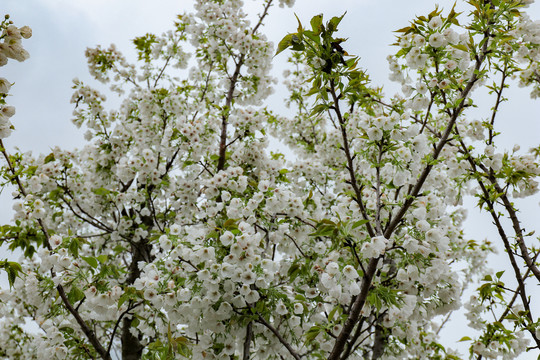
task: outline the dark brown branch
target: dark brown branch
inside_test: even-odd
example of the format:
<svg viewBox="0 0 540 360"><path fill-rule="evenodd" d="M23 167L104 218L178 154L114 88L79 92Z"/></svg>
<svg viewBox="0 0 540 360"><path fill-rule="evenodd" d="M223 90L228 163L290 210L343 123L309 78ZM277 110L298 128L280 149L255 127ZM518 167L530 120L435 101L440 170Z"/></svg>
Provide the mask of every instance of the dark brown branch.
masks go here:
<svg viewBox="0 0 540 360"><path fill-rule="evenodd" d="M172 56L168 56L166 59L165 63L161 69L160 72L157 77L154 83L153 87L155 88L157 85L169 63Z"/></svg>
<svg viewBox="0 0 540 360"><path fill-rule="evenodd" d="M516 238L516 241L520 250L521 256L525 261L527 268L529 268L537 280L540 282L540 271L536 265L536 262L530 257L528 248L524 242L524 237L520 222L517 216L517 213L513 205L510 201L507 194L498 183L497 179L494 174L493 169L487 168L480 163L478 165L484 172L488 174L487 179L497 192L501 200L506 211L508 212ZM472 158L472 156L465 147L463 143L461 145L465 152ZM473 165L476 165L473 160L468 161Z"/></svg>
<svg viewBox="0 0 540 360"><path fill-rule="evenodd" d="M362 331L362 327L365 320L365 317L361 317L357 325L354 333L347 343L343 354L342 353L342 358L348 358L351 353L354 352L354 345L357 341L361 334L369 328L369 327Z"/></svg>
<svg viewBox="0 0 540 360"><path fill-rule="evenodd" d="M219 152L219 156L217 168L217 172L223 170L225 165L227 144L227 134L228 118L233 98L234 92L239 75L245 59L245 54L242 54L237 64L234 72L230 80L230 86L226 98L222 118Z"/></svg>
<svg viewBox="0 0 540 360"><path fill-rule="evenodd" d="M164 229L160 224L157 218L157 213L154 205L153 200L151 196L151 192L148 192L148 202L150 206L152 216L154 224L155 224L160 231L160 232L164 233L165 232Z"/></svg>
<svg viewBox="0 0 540 360"><path fill-rule="evenodd" d="M509 258L516 280L518 284L519 294L526 312L526 316L529 318L530 322L534 322L528 300L523 276L515 258L514 253L507 235L496 211L494 206L494 202L490 199L490 194L481 178L477 178L477 182L482 190L484 201L487 205L490 214L499 234ZM480 173L473 158L463 141L460 141L462 149L467 155L467 159L472 169L476 173ZM498 194L501 194L502 188L501 190L494 178L495 183L491 182ZM535 335L534 331L530 331L533 338L540 348L540 341ZM506 198L505 193L500 198ZM533 271L529 266L528 270ZM493 177L493 175L489 175L489 177Z"/></svg>
<svg viewBox="0 0 540 360"><path fill-rule="evenodd" d="M489 179L492 184L498 193L501 194L500 198L503 202L505 208L511 220L513 229L516 235L516 241L520 250L521 256L524 260L527 266L531 271L534 275L536 279L540 282L540 271L531 258L529 254L529 251L524 241L523 231L521 227L520 223L513 205L509 200L507 195L503 191L498 184L495 177L490 173Z"/></svg>
<svg viewBox="0 0 540 360"><path fill-rule="evenodd" d="M132 306L128 306L128 309L123 312L122 313L119 317L115 323L112 334L111 335L110 340L107 351L110 354L116 332L124 316L126 315L132 310L141 304L143 303L141 302L138 303Z"/></svg>
<svg viewBox="0 0 540 360"><path fill-rule="evenodd" d="M349 172L350 183L353 188L355 195L354 199L359 206L364 219L367 220L366 227L369 235L372 237L376 236L371 224L362 200L361 188L356 181L356 176L354 172L354 166L353 157L350 150L348 137L345 125L345 120L342 115L339 105L339 100L335 90L335 84L333 78L330 81L330 90L334 103L334 110L338 119L342 137L343 146L342 148L345 154L347 161L347 168Z"/></svg>
<svg viewBox="0 0 540 360"><path fill-rule="evenodd" d="M108 226L89 214L83 209L75 202L75 206L79 209L80 212L87 216L86 218L77 212L73 207L70 202L63 196L59 195L60 199L64 202L75 216L85 222L95 227L108 233L114 232L111 228L108 227ZM65 192L71 200L74 200L74 197L69 191L68 187L64 188Z"/></svg>
<svg viewBox="0 0 540 360"><path fill-rule="evenodd" d="M243 360L249 360L250 356L250 348L252 340L253 334L252 325L252 321L250 321L247 326L246 331L246 335L243 348Z"/></svg>
<svg viewBox="0 0 540 360"><path fill-rule="evenodd" d="M73 316L83 332L96 351L101 357L104 360L112 360L107 350L102 346L94 332L86 323L82 318L77 310L73 307L68 298L62 285L58 285L56 288L64 304L64 305Z"/></svg>
<svg viewBox="0 0 540 360"><path fill-rule="evenodd" d="M300 356L283 337L279 332L260 315L257 321L266 327L277 337L280 342L289 352L296 360L300 360L301 358Z"/></svg>
<svg viewBox="0 0 540 360"><path fill-rule="evenodd" d="M503 92L505 84L505 81L508 75L506 73L508 65L505 61L504 69L503 68L502 73L500 87L497 92L497 96L496 100L495 105L493 108L492 114L490 122L489 135L488 143L490 146L493 142L494 133L493 130L495 120L498 110L499 107L501 103L502 92Z"/></svg>
<svg viewBox="0 0 540 360"><path fill-rule="evenodd" d="M84 296L79 302L75 309L76 309L77 312L84 302L85 302L86 298L86 296Z"/></svg>
<svg viewBox="0 0 540 360"><path fill-rule="evenodd" d="M372 355L372 360L374 360L378 359L383 355L386 345L388 336L384 333L384 328L379 323L380 319L378 319L375 325L375 332L373 348Z"/></svg>
<svg viewBox="0 0 540 360"><path fill-rule="evenodd" d="M301 249L294 239L294 238L289 235L290 234L285 234L285 236L287 236L294 244L297 249L301 254L304 258L308 258L308 256L306 256L306 255Z"/></svg>
<svg viewBox="0 0 540 360"><path fill-rule="evenodd" d="M458 117L465 106L465 101L477 80L481 65L486 57L487 51L487 39L482 48L481 54L477 59L474 72L461 94L459 104L454 111L444 132L436 146L432 154L432 159L436 160L447 142L456 122ZM428 164L421 173L417 182L409 194L409 196L405 201L393 220L385 230L385 237L389 238L407 211L422 188L424 183L432 169L433 165ZM490 34L486 34L484 39L488 38Z"/></svg>
<svg viewBox="0 0 540 360"><path fill-rule="evenodd" d="M422 123L422 126L419 132L423 134L424 128L426 128L428 122L431 109L432 106L434 102L434 97L433 93L430 92L431 96L430 102L428 107L426 111L426 115Z"/></svg>
<svg viewBox="0 0 540 360"><path fill-rule="evenodd" d="M230 84L223 109L221 129L220 140L218 164L217 165L217 173L225 168L227 142L227 133L228 119L237 82L240 75L240 72L245 60L246 54L241 54L236 65L235 70L230 80ZM263 20L268 13L268 10L272 3L272 0L269 0L266 5L262 14L261 14L258 22L253 29L251 33L254 34L261 25Z"/></svg>
<svg viewBox="0 0 540 360"><path fill-rule="evenodd" d="M341 355L346 344L351 335L353 329L358 322L360 315L360 313L365 303L371 284L373 278L377 269L379 258L371 258L368 265L365 273L362 279L361 288L361 292L357 297L353 305L350 313L346 320L341 332L337 338L331 353L328 359L331 360L336 360L341 358Z"/></svg>
<svg viewBox="0 0 540 360"><path fill-rule="evenodd" d="M381 198L381 183L380 170L380 166L382 159L383 151L383 146L382 142L378 144L379 151L376 168L376 189L375 187L376 193L376 205L377 207L375 220L376 230L378 235L382 234L381 217L381 211L382 207Z"/></svg>

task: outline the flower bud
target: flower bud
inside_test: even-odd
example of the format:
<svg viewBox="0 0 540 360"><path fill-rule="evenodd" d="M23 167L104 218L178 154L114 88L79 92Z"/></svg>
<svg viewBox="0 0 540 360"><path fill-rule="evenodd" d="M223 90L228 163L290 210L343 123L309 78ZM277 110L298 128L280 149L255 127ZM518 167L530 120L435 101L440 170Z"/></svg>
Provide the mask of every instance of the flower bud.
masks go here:
<svg viewBox="0 0 540 360"><path fill-rule="evenodd" d="M20 39L22 37L20 32L18 28L17 27L13 25L9 25L6 30L7 37L8 36L16 39Z"/></svg>
<svg viewBox="0 0 540 360"><path fill-rule="evenodd" d="M6 79L4 78L0 78L0 94L7 94L9 91L11 87L11 83Z"/></svg>
<svg viewBox="0 0 540 360"><path fill-rule="evenodd" d="M15 107L11 106L4 106L1 110L2 115L3 115L9 118L10 117L12 117L15 113Z"/></svg>
<svg viewBox="0 0 540 360"><path fill-rule="evenodd" d="M20 62L22 62L26 60L30 57L29 53L23 48L19 45L14 45L16 46L12 46L12 58Z"/></svg>
<svg viewBox="0 0 540 360"><path fill-rule="evenodd" d="M32 29L28 26L24 26L20 28L19 27L19 31L21 35L24 39L27 39L31 37L32 35Z"/></svg>

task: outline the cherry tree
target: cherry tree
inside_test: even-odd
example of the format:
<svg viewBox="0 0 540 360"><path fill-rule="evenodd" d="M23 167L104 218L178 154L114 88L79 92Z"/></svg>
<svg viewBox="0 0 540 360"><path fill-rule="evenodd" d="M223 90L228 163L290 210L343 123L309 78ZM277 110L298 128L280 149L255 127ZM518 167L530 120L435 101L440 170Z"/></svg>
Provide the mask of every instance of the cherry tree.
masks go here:
<svg viewBox="0 0 540 360"><path fill-rule="evenodd" d="M535 238L523 228L516 200L537 193L540 147L528 153L497 147L497 116L512 78L531 88L531 97L540 94L538 67L540 56L540 26L525 13L529 1L468 0L468 13L436 9L399 30L395 55L388 57L392 80L402 84L401 93L388 98L374 85L337 33L342 17L305 19L274 48L261 30L275 0L263 0L257 20L250 22L240 0L197 0L194 12L179 16L172 30L162 35L147 34L133 40L139 59L132 65L114 46L86 50L91 75L124 99L118 109L106 108L106 95L75 78L73 124L85 129L87 144L80 150L53 149L49 154L8 153L2 142L4 188L14 188L14 220L0 228L2 243L23 253L18 262L5 260L0 264L8 272L11 288L0 290L0 355L12 359L366 359L459 359L462 355L438 335L456 310L466 309L471 329L461 341L470 342L469 356L475 359L514 358L525 351L540 351L540 320L529 290L540 282ZM462 198L476 195L479 207L491 218L499 237L473 241L464 236ZM276 81L270 71L273 56L289 56L291 69L286 73L287 103L294 115L283 116L264 105ZM18 28L4 20L0 58L27 59L20 40L32 35L28 27ZM486 87L494 98L485 121L471 120L468 114L477 104L473 94ZM0 78L2 141L10 134L13 109L4 102L11 83ZM486 258L500 243L505 249L514 283L504 284L505 270L499 264L486 264ZM463 290L475 279L479 282L472 298L462 300ZM280 139L284 151L271 150L271 139ZM25 319L39 329L28 329Z"/></svg>

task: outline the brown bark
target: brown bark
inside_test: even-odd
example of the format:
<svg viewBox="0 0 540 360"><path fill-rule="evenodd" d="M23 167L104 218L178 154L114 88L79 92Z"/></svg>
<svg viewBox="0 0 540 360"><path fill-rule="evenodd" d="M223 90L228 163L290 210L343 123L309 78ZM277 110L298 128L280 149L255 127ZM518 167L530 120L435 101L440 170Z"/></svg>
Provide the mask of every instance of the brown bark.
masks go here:
<svg viewBox="0 0 540 360"><path fill-rule="evenodd" d="M387 336L385 333L384 329L379 323L380 320L378 320L375 326L375 337L373 346L372 359L373 360L379 359L383 354L387 343Z"/></svg>
<svg viewBox="0 0 540 360"><path fill-rule="evenodd" d="M130 331L131 326L132 322L132 318L125 317L122 322L122 332L121 336L122 348L122 360L137 360L141 359L144 346L140 342L139 337L135 337Z"/></svg>
<svg viewBox="0 0 540 360"><path fill-rule="evenodd" d="M121 341L122 360L137 360L141 359L144 347L140 341L140 336L134 336L131 332L133 318L128 316L127 316L122 319ZM133 243L131 247L132 257L132 261L129 268L129 274L125 284L132 285L136 279L140 277L140 272L138 264L141 260L147 262L151 260L150 250L151 252L151 246L146 239L144 239L137 243Z"/></svg>
<svg viewBox="0 0 540 360"><path fill-rule="evenodd" d="M249 360L250 354L250 347L252 340L253 335L252 324L254 324L250 321L247 326L246 331L246 337L244 342L243 351L243 360Z"/></svg>

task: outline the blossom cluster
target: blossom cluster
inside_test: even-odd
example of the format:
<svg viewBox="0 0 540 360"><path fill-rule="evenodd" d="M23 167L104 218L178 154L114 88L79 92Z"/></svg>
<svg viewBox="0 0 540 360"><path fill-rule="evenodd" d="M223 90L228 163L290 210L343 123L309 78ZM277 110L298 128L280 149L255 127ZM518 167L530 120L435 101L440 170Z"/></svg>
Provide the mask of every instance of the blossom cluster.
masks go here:
<svg viewBox="0 0 540 360"><path fill-rule="evenodd" d="M276 81L270 72L274 48L260 29L274 1L265 0L256 24L251 24L241 1L195 1L194 13L179 16L174 29L160 36L149 34L133 40L139 60L132 65L114 46L86 50L90 74L124 97L118 109L108 110L106 95L76 79L73 86L74 124L86 130L86 146L71 151L57 148L37 157L17 154L1 172L15 180L14 221L0 230L12 247L22 249L20 277L14 280L14 291L0 290L0 335L18 340L0 345L0 355L30 359L97 358L110 359L114 350L124 358L218 359L343 358L457 358L457 351L446 346L439 335L447 316L462 306L461 294L470 282L485 275L478 296L465 305L472 328L482 330L482 335L471 341L471 353L489 358L516 356L535 334L531 312L520 311L499 281L503 273L488 277L486 258L493 250L493 242L469 240L462 229L466 211L460 205L465 195L475 195L497 222L497 205L511 203L508 197L528 196L537 191L540 169L536 156L495 148L494 123L468 119L466 109L474 104L471 91L482 86L489 73L503 67L493 65L505 58L491 48L506 40L495 30L517 15L512 4L503 1L499 12L476 11L468 27L460 28L453 10L446 17L439 9L400 31L397 55L389 57L391 77L402 85L401 93L386 101L354 59L336 46L343 40L332 38L341 17L324 24L320 15L311 20L312 30L300 29L282 42L295 50L285 83L292 95L285 101L295 113L291 118L276 114L263 106ZM515 317L490 322L484 303L494 312L512 313ZM529 25L512 35L534 47ZM286 150L270 151L270 137L281 140ZM24 330L23 317L40 329L36 332ZM514 255L525 235L515 233ZM514 320L513 332L504 327Z"/></svg>
<svg viewBox="0 0 540 360"><path fill-rule="evenodd" d="M0 67L5 66L10 58L21 62L29 59L29 53L23 48L21 40L31 38L32 31L27 25L19 28L12 23L7 15L0 24ZM6 104L6 99L12 84L7 78L0 77L0 139L6 138L11 134L13 127L10 119L15 113L15 108Z"/></svg>

